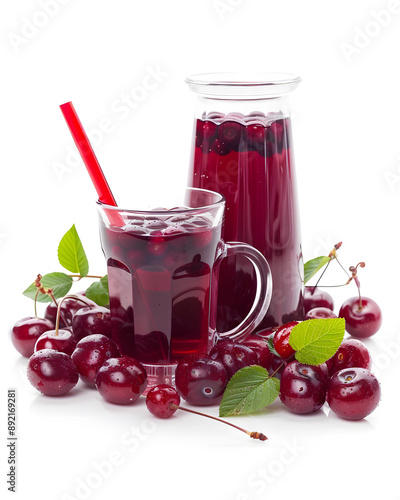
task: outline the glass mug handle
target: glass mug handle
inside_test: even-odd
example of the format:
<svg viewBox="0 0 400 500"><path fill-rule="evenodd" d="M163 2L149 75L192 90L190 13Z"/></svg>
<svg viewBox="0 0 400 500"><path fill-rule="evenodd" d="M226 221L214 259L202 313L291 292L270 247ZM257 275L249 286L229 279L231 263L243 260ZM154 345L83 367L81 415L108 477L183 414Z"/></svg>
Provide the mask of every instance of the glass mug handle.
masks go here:
<svg viewBox="0 0 400 500"><path fill-rule="evenodd" d="M257 327L264 317L270 304L272 293L272 276L269 264L263 255L255 248L245 243L239 242L233 242L225 243L221 254L218 258L222 260L227 257L241 255L247 258L252 263L256 273L257 286L255 299L251 309L247 316L239 325L232 329L224 332L216 332L217 338L228 338L232 340L237 340L252 332Z"/></svg>

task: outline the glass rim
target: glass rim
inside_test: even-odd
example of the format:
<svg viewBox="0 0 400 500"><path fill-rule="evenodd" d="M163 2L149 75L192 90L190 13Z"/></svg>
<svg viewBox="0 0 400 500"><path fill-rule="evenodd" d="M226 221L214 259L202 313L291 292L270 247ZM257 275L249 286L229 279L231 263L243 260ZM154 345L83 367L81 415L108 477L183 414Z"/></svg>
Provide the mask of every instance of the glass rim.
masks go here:
<svg viewBox="0 0 400 500"><path fill-rule="evenodd" d="M219 198L212 203L207 204L197 207L184 207L172 210L168 208L166 209L151 209L147 210L141 209L126 209L104 203L99 200L96 200L96 206L105 210L120 213L125 213L149 215L149 214L156 215L165 216L166 212L172 212L175 214L184 214L196 212L202 212L206 210L210 210L220 205L225 205L225 197L221 194L217 192L202 188L186 187L185 191L208 193Z"/></svg>
<svg viewBox="0 0 400 500"><path fill-rule="evenodd" d="M272 72L246 73L242 72L223 72L221 73L211 73L197 74L189 76L185 80L191 90L205 97L211 97L223 99L236 98L258 99L262 98L275 97L288 93L295 89L301 81L300 77L292 73Z"/></svg>

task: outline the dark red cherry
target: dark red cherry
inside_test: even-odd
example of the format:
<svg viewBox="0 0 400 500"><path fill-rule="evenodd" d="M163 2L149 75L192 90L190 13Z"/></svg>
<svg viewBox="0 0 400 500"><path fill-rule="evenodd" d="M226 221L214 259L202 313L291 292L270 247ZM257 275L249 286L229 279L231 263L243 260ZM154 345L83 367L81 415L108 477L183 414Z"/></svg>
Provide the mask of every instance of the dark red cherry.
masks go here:
<svg viewBox="0 0 400 500"><path fill-rule="evenodd" d="M210 405L219 403L221 400L228 381L228 374L222 362L207 356L198 356L193 355L182 359L177 366L175 374L175 382L176 388L180 396L191 405Z"/></svg>
<svg viewBox="0 0 400 500"><path fill-rule="evenodd" d="M257 364L257 354L244 345L227 340L221 340L210 350L210 356L212 359L221 361L227 372L230 379L239 369L240 369L246 366Z"/></svg>
<svg viewBox="0 0 400 500"><path fill-rule="evenodd" d="M34 353L35 344L39 337L45 332L54 329L54 325L51 320L33 317L26 317L16 322L10 331L11 340L14 346L19 353L28 358Z"/></svg>
<svg viewBox="0 0 400 500"><path fill-rule="evenodd" d="M321 408L325 401L328 381L329 379L328 370L325 364L317 366L312 366L300 363L296 359L287 365L282 374L280 385L280 398L283 404L291 411L295 413L304 414L313 412Z"/></svg>
<svg viewBox="0 0 400 500"><path fill-rule="evenodd" d="M160 384L151 388L146 397L146 405L149 411L154 415L159 418L169 418L176 412L177 408L171 407L171 405L179 406L180 402L180 397L176 390L172 387L168 385L164 384Z"/></svg>
<svg viewBox="0 0 400 500"><path fill-rule="evenodd" d="M157 256L161 256L167 250L166 239L161 229L156 229L150 233L150 236L148 240L147 251L151 254Z"/></svg>
<svg viewBox="0 0 400 500"><path fill-rule="evenodd" d="M219 127L219 132L221 140L228 144L231 149L237 150L239 145L240 138L244 128L241 124L235 121L224 121Z"/></svg>
<svg viewBox="0 0 400 500"><path fill-rule="evenodd" d="M76 348L72 354L72 359L78 371L80 377L83 382L91 386L95 386L96 374L107 359L120 357L120 353L117 345L111 338L98 334L93 334L81 339L76 346Z"/></svg>
<svg viewBox="0 0 400 500"><path fill-rule="evenodd" d="M364 418L374 411L379 404L381 392L379 383L375 375L363 368L355 367L357 368L349 368L341 370L334 375L330 380L327 393L327 401L333 412L342 418L352 420L359 420Z"/></svg>
<svg viewBox="0 0 400 500"><path fill-rule="evenodd" d="M214 139L217 129L217 124L211 121L207 120L202 123L202 131L201 129L202 136L200 140L200 134L198 130L198 140L195 142L201 147L203 154L208 154L211 150L211 145Z"/></svg>
<svg viewBox="0 0 400 500"><path fill-rule="evenodd" d="M104 307L95 305L95 307L85 307L78 310L73 317L72 324L74 336L78 341L87 336L93 334L99 334L111 337L111 323L110 310Z"/></svg>
<svg viewBox="0 0 400 500"><path fill-rule="evenodd" d="M375 301L367 297L361 297L361 305L359 297L352 297L344 302L339 311L339 317L345 318L346 326L346 331L351 335L358 338L366 338L372 336L380 329L382 322L382 315L381 310Z"/></svg>
<svg viewBox="0 0 400 500"><path fill-rule="evenodd" d="M264 125L258 124L250 124L246 127L247 129L247 137L250 148L258 151L263 154L265 147L265 139L266 129Z"/></svg>
<svg viewBox="0 0 400 500"><path fill-rule="evenodd" d="M258 364L266 368L270 375L274 375L275 377L280 378L287 363L284 359L276 355L268 348L269 353L266 352L264 348L267 344L267 342L273 340L275 329L270 327L271 328L264 329L254 334L247 335L241 343L253 349L256 353L258 357ZM260 353L255 345L255 341L262 346L262 351L263 355L260 355ZM250 345L247 345L248 341Z"/></svg>
<svg viewBox="0 0 400 500"><path fill-rule="evenodd" d="M257 358L257 364L267 369L267 370L271 367L272 359L272 354L269 348L266 340L260 336L254 334L252 337L249 336L242 342L239 343L249 348L256 354Z"/></svg>
<svg viewBox="0 0 400 500"><path fill-rule="evenodd" d="M50 396L60 396L65 394L71 390L77 383L79 379L78 373L74 364L71 359L67 354L50 349L44 349L34 353L30 358L28 363L27 372L28 378L31 384L39 391L45 395Z"/></svg>
<svg viewBox="0 0 400 500"><path fill-rule="evenodd" d="M118 404L125 405L130 404L136 401L146 388L148 383L146 371L139 361L133 358L127 356L123 356L118 358L111 358L106 361L99 370L96 377L96 386L101 396L108 402Z"/></svg>
<svg viewBox="0 0 400 500"><path fill-rule="evenodd" d="M226 141L217 137L212 141L212 142L210 146L212 151L214 151L217 155L222 156L224 156L230 153L232 149L231 144Z"/></svg>
<svg viewBox="0 0 400 500"><path fill-rule="evenodd" d="M332 375L341 370L347 368L358 367L370 370L372 364L372 360L368 349L361 341L354 339L348 339L343 341L335 354L327 363L330 375Z"/></svg>
<svg viewBox="0 0 400 500"><path fill-rule="evenodd" d="M283 145L283 138L285 122L282 118L281 120L277 120L272 123L268 128L267 141L275 144L276 149L278 153L281 153Z"/></svg>
<svg viewBox="0 0 400 500"><path fill-rule="evenodd" d="M179 406L180 402L180 396L174 388L165 384L161 384L151 388L146 397L146 405L149 411L158 418L169 418L179 409L183 411L210 418L218 421L235 428L240 431L245 433L252 438L264 441L268 439L264 434L257 432L250 432L229 422L220 419L216 417L192 410L192 409Z"/></svg>
<svg viewBox="0 0 400 500"><path fill-rule="evenodd" d="M329 293L318 288L311 286L306 286L304 289L304 309L306 314L308 311L317 307L325 307L329 309L334 310L334 303L333 299Z"/></svg>
<svg viewBox="0 0 400 500"><path fill-rule="evenodd" d="M214 137L215 134L217 130L217 124L212 121L208 120L207 120L203 122L203 123L202 131L203 137L210 138Z"/></svg>
<svg viewBox="0 0 400 500"><path fill-rule="evenodd" d="M71 329L59 329L57 333L56 330L49 330L43 333L37 340L34 348L35 352L44 349L52 349L61 352L63 352L68 355L72 355L77 343L77 341L72 333Z"/></svg>

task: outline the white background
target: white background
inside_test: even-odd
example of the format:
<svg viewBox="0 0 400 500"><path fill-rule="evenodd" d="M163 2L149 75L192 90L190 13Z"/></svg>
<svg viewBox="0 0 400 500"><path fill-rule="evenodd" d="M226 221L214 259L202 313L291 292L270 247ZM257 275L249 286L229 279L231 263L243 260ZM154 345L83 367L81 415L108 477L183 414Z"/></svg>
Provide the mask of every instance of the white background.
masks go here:
<svg viewBox="0 0 400 500"><path fill-rule="evenodd" d="M18 389L18 498L62 499L161 498L249 500L275 496L300 499L335 498L371 500L390 489L389 500L399 499L398 462L389 452L398 450L398 369L400 346L398 277L400 171L398 46L400 42L400 4L389 0L338 0L334 2L286 0L177 0L127 1L83 0L58 1L23 0L1 3L1 119L0 248L3 266L1 276L1 426L1 493L13 498L6 488L6 388ZM306 259L325 253L338 241L344 241L340 256L345 267L364 259L367 265L360 273L363 294L372 297L382 306L384 321L380 333L366 342L374 357L374 370L382 384L382 401L378 409L363 422L342 421L326 409L309 416L290 415L279 403L255 415L231 419L241 426L268 434L267 443L256 442L228 427L182 413L165 422L151 418L142 399L131 408L105 404L97 393L79 385L67 398L43 398L26 382L26 361L12 347L7 332L16 319L33 314L33 303L20 294L38 273L60 271L55 250L62 235L75 223L81 236L94 274L106 272L98 238L95 191L82 164L74 160L75 148L58 106L72 99L86 129L93 131L93 145L117 199L129 199L130 189L138 184L145 189L172 189L186 181L195 101L183 79L193 73L236 70L284 71L298 74L304 79L291 98L304 253ZM124 114L116 111L122 97L143 84L150 71L158 71L160 81L135 108ZM357 291L352 285L333 292L337 305ZM344 274L333 272L327 280L344 283ZM97 132L105 122L107 132ZM217 407L206 410L216 415Z"/></svg>

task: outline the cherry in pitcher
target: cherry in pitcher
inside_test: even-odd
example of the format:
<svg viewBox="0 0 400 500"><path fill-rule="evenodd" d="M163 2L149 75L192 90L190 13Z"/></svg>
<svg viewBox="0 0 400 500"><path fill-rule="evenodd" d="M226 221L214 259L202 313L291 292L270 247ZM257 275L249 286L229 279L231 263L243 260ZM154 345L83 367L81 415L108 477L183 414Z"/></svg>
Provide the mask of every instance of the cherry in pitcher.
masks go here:
<svg viewBox="0 0 400 500"><path fill-rule="evenodd" d="M291 75L281 74L256 75L254 79L233 74L208 74L194 76L187 79L189 86L197 95L194 136L188 184L195 187L209 189L220 193L226 198L226 215L222 233L224 239L232 241L243 241L258 249L268 261L272 271L273 287L272 299L268 311L258 329L276 326L292 320L304 320L303 295L303 265L297 193L288 95L298 84L300 79ZM218 330L230 330L245 317L254 301L255 291L255 271L245 258L239 256L227 259L221 264L220 281L218 291Z"/></svg>

